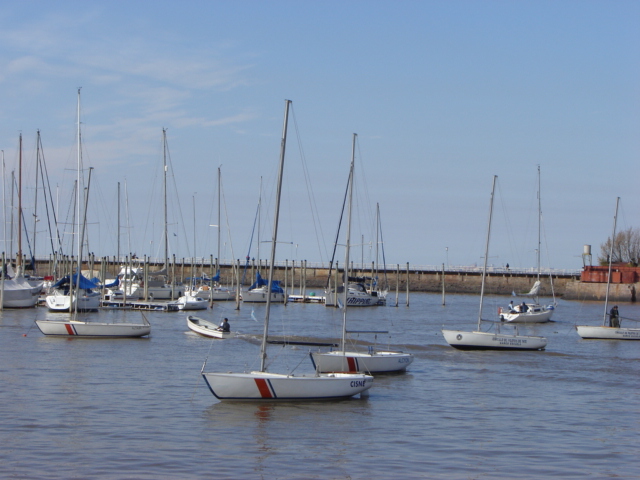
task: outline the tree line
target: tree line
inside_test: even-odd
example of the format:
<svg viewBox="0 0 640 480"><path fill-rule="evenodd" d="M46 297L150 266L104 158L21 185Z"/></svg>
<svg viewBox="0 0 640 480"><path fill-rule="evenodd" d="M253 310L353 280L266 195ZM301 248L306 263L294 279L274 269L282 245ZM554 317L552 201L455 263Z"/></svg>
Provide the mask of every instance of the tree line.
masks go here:
<svg viewBox="0 0 640 480"><path fill-rule="evenodd" d="M616 234L613 244L612 259L612 263L622 263L637 267L640 260L640 229L629 228ZM601 246L601 252L598 261L600 265L608 265L612 239L609 237Z"/></svg>

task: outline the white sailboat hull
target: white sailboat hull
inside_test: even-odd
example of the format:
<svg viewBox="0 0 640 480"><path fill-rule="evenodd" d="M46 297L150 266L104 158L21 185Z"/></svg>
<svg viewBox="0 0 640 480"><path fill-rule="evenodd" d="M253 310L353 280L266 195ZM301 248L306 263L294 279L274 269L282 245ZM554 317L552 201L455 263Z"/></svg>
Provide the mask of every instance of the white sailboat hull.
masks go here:
<svg viewBox="0 0 640 480"><path fill-rule="evenodd" d="M48 309L52 311L68 312L75 310L75 294L71 295L67 295L60 293L52 293L54 294L47 295L45 299ZM100 306L101 296L98 292L92 292L86 295L81 293L78 303L78 311L93 311L98 310Z"/></svg>
<svg viewBox="0 0 640 480"><path fill-rule="evenodd" d="M243 302L252 303L266 303L267 299L267 289L262 287L251 290L241 292L241 297ZM271 292L271 302L283 303L285 298L285 294L278 292Z"/></svg>
<svg viewBox="0 0 640 480"><path fill-rule="evenodd" d="M187 316L187 324L188 328L198 334L206 337L215 338L225 339L231 337L231 332L224 332L218 329L218 328L214 323L195 316Z"/></svg>
<svg viewBox="0 0 640 480"><path fill-rule="evenodd" d="M117 323L108 323L69 321L36 320L37 326L44 335L65 336L100 337L139 337L149 335L151 330L151 325L147 324Z"/></svg>
<svg viewBox="0 0 640 480"><path fill-rule="evenodd" d="M184 289L182 286L178 285L171 286L170 284L152 285L156 282L149 282L149 284L147 287L147 294L149 298L156 300L168 300L175 299L183 295ZM144 293L144 287L139 287L138 295L143 297Z"/></svg>
<svg viewBox="0 0 640 480"><path fill-rule="evenodd" d="M512 334L503 334L475 331L471 332L467 331L447 330L442 329L442 334L449 345L455 348L464 350L479 349L502 350L544 350L547 344L547 338L538 336L528 336Z"/></svg>
<svg viewBox="0 0 640 480"><path fill-rule="evenodd" d="M347 305L351 307L381 306L386 305L386 299L371 294L367 292L357 292L349 290L347 297ZM342 299L343 294L330 291L325 291L325 306L337 306Z"/></svg>
<svg viewBox="0 0 640 480"><path fill-rule="evenodd" d="M210 299L214 301L228 301L235 300L236 292L227 288L221 287L212 287L209 294Z"/></svg>
<svg viewBox="0 0 640 480"><path fill-rule="evenodd" d="M202 372L202 376L215 397L221 400L252 401L297 400L325 400L347 398L363 393L371 387L373 382L373 376L362 374L346 374L342 373L302 376L297 376L264 372L238 373L208 373Z"/></svg>
<svg viewBox="0 0 640 480"><path fill-rule="evenodd" d="M604 339L627 340L640 340L640 328L629 328L602 326L576 326L577 332L582 339Z"/></svg>
<svg viewBox="0 0 640 480"><path fill-rule="evenodd" d="M333 372L341 372L354 373L358 372L371 373L388 373L404 371L412 363L414 358L412 354L400 352L382 351L370 353L360 352L352 352L332 351L330 352L314 352L310 353L312 362L317 371L322 373Z"/></svg>
<svg viewBox="0 0 640 480"><path fill-rule="evenodd" d="M526 312L520 312L510 313L506 310L501 309L499 313L501 320L510 323L545 323L550 321L554 310L552 307L545 307L533 304L528 304L529 310Z"/></svg>
<svg viewBox="0 0 640 480"><path fill-rule="evenodd" d="M206 310L208 307L208 301L200 297L182 296L175 302L178 306L179 310Z"/></svg>
<svg viewBox="0 0 640 480"><path fill-rule="evenodd" d="M14 279L5 279L4 283L3 300L3 308L32 308L37 304L42 287L42 283L36 286L30 285L24 278L18 278Z"/></svg>

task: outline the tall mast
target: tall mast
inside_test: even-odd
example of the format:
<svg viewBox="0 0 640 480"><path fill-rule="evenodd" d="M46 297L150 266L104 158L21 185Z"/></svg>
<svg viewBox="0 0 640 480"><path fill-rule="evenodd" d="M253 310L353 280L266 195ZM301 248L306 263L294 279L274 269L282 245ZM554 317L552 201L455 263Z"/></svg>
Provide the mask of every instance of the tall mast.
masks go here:
<svg viewBox="0 0 640 480"><path fill-rule="evenodd" d="M288 119L289 108L291 101L285 99L285 108L281 146L279 170L278 174L274 221L271 245L271 254L268 278L267 291L267 299L266 303L264 329L261 350L261 360L260 371L264 373L266 366L266 351L268 330L271 302L271 297L276 249L280 204L285 154Z"/></svg>
<svg viewBox="0 0 640 480"><path fill-rule="evenodd" d="M76 192L77 198L77 215L78 229L77 234L78 270L80 272L82 259L80 234L81 208L81 194L82 190L81 186L82 184L80 180L81 178L82 161L81 152L81 132L80 109L80 96L81 88L78 88L77 111L77 188Z"/></svg>
<svg viewBox="0 0 640 480"><path fill-rule="evenodd" d="M166 151L166 147L167 143L166 138L166 130L167 129L163 128L163 184L164 206L164 252L165 266L168 270L168 223L167 200L167 172Z"/></svg>
<svg viewBox="0 0 640 480"><path fill-rule="evenodd" d="M36 245L37 225L38 219L37 215L38 211L38 182L41 159L41 143L40 132L38 129L37 134L37 142L36 146L37 150L36 155L35 187L34 215L33 216L33 258L35 261L36 251ZM43 193L44 191L44 184L43 186Z"/></svg>
<svg viewBox="0 0 640 480"><path fill-rule="evenodd" d="M80 277L82 262L82 242L80 225L81 217L81 181L80 183L82 165L81 154L81 135L80 104L80 96L81 88L78 88L77 95L77 169L76 192L76 210L78 230L77 231L77 255L78 253L75 292L75 304L72 315L77 316L78 311ZM73 288L73 267L71 273L71 284ZM83 229L81 233L85 233Z"/></svg>
<svg viewBox="0 0 640 480"><path fill-rule="evenodd" d="M218 269L220 265L220 251L221 229L221 223L220 225L221 217L221 169L222 168L218 167L218 197L217 228L217 255ZM217 276L217 271L216 274Z"/></svg>
<svg viewBox="0 0 640 480"><path fill-rule="evenodd" d="M490 203L490 207L488 224L484 259L482 279L481 290L480 303L478 321L478 331L480 331L481 324L482 318L483 302L485 286L487 266L489 249L489 245L491 229L492 218L495 186L497 178L497 175L494 175L493 180L491 196Z"/></svg>
<svg viewBox="0 0 640 480"><path fill-rule="evenodd" d="M120 253L120 228L121 224L120 215L121 210L120 205L121 196L120 191L120 182L118 182L117 185L117 255L118 261L119 263Z"/></svg>
<svg viewBox="0 0 640 480"><path fill-rule="evenodd" d="M22 266L22 135L20 132L19 139L19 161L18 184L18 249L18 253L16 261L16 266L18 271L18 275L23 273L20 267Z"/></svg>
<svg viewBox="0 0 640 480"><path fill-rule="evenodd" d="M353 134L352 149L352 154L349 177L349 196L347 222L345 248L344 273L343 307L343 323L341 343L342 352L345 353L346 337L347 305L348 297L348 271L351 229L352 209L353 192L354 170L355 148L357 135L356 133Z"/></svg>
<svg viewBox="0 0 640 480"><path fill-rule="evenodd" d="M538 236L537 259L537 280L540 281L541 257L541 223L542 219L541 200L541 190L540 169L540 165L538 165ZM536 295L536 303L539 303L538 299L538 295Z"/></svg>
<svg viewBox="0 0 640 480"><path fill-rule="evenodd" d="M609 260L606 292L604 310L603 322L603 326L606 326L608 303L610 288L612 268L613 254L616 233L618 210L620 198L621 197L617 197L616 202L616 206L614 218L613 229L609 253Z"/></svg>

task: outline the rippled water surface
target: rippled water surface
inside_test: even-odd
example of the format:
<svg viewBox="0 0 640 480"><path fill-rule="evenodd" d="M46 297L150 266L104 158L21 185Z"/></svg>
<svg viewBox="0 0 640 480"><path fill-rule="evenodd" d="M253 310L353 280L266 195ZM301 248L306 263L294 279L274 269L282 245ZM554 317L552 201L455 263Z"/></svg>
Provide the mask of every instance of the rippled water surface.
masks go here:
<svg viewBox="0 0 640 480"><path fill-rule="evenodd" d="M441 295L411 294L409 307L402 295L397 306L350 310L351 329L389 329L376 340L414 353L416 358L406 374L376 377L368 398L328 402L282 403L228 403L216 401L199 374L205 359L208 371L250 370L258 367L258 339L262 331L263 307L244 305L236 312L233 304L220 304L199 315L216 321L226 315L238 337L226 340L211 340L188 333L184 313L147 312L153 327L149 339L71 339L43 337L33 322L35 318L55 317L44 309L0 312L0 443L0 478L91 479L95 478L178 479L214 478L327 479L412 478L470 479L493 478L640 478L637 455L640 449L640 342L580 340L574 324L600 324L603 304L560 301L553 322L521 330L549 337L545 352L461 352L447 346L440 332L441 327L471 329L477 321L478 300L476 296L449 295L443 307ZM319 305L291 304L272 308L271 333L332 340L340 336L340 311ZM272 346L269 351L272 372L311 371L308 348ZM140 312L104 311L89 316L101 320L140 319ZM484 316L489 317L510 299L487 299ZM621 315L640 319L640 306L622 304Z"/></svg>

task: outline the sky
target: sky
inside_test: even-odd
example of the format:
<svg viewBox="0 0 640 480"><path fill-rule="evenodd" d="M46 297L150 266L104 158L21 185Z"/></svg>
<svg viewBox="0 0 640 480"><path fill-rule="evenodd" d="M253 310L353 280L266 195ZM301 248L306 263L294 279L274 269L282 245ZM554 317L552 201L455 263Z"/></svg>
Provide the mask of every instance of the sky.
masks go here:
<svg viewBox="0 0 640 480"><path fill-rule="evenodd" d="M222 207L220 252L221 259L253 257L267 258L272 231L275 189L286 99L291 100L278 239L278 258L327 263L332 256L348 177L353 135L357 133L351 260L368 264L377 258L392 266L469 266L483 263L492 180L498 175L488 264L535 269L538 246L538 166L540 170L541 264L547 268L577 270L584 266L583 245L591 245L595 265L601 244L611 235L616 197L621 197L618 229L640 228L640 3L633 1L246 1L124 2L29 1L0 3L0 147L4 156L4 251L17 251L10 224L18 201L12 198L11 177L18 178L19 136L23 135L22 164L23 206L30 246L40 258L56 248L47 225L55 208L64 253L70 254L75 225L73 191L78 168L77 131L78 97L80 101L83 186L89 192L86 249L100 256L132 253L163 258L163 128L166 132L169 256L206 258L217 257L217 172L220 167ZM35 182L38 164L46 165L49 189ZM36 145L37 131L42 141L39 164ZM335 258L342 264L345 251L339 246ZM53 204L47 217L44 194ZM345 244L344 224L337 244Z"/></svg>

